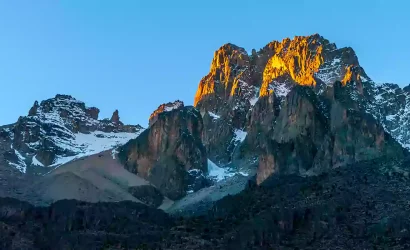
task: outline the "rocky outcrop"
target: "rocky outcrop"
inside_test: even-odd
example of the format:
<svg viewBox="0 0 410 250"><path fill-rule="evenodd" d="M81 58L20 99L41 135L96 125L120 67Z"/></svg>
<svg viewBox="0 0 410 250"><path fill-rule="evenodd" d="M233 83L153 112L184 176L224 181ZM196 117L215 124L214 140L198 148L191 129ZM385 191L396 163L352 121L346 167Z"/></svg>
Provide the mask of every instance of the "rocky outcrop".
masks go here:
<svg viewBox="0 0 410 250"><path fill-rule="evenodd" d="M68 95L56 95L55 97L44 101L40 103L36 101L30 110L28 116L20 117L16 123L8 126L8 135L7 139L10 144L9 150L3 153L6 160L7 164L16 168L23 172L35 170L40 172L44 168L37 168L51 165L56 166L62 164L75 158L97 153L101 151L106 150L126 142L130 139L135 138L142 130L141 126L124 125L119 121L118 110L116 113L118 119L111 120L98 120L99 109L94 107L86 107L85 103L78 100Z"/></svg>
<svg viewBox="0 0 410 250"><path fill-rule="evenodd" d="M87 108L85 112L86 112L87 115L93 119L98 120L100 110L98 108L94 107L89 107L91 108Z"/></svg>
<svg viewBox="0 0 410 250"><path fill-rule="evenodd" d="M33 116L37 115L37 111L39 106L38 101L35 101L35 102L32 107L31 107L29 111L28 116Z"/></svg>
<svg viewBox="0 0 410 250"><path fill-rule="evenodd" d="M172 199L178 199L185 195L188 190L189 182L189 175L188 171L193 170L201 171L203 173L207 173L207 161L206 152L201 140L201 135L203 128L202 118L197 110L191 107L184 107L182 103L178 102L178 105L173 105L171 109L166 105L162 105L151 115L150 122L150 127L143 132L140 136L121 147L120 146L119 158L128 170L139 175L148 180L153 184L166 196Z"/></svg>
<svg viewBox="0 0 410 250"><path fill-rule="evenodd" d="M110 120L111 122L118 126L120 123L120 119L118 110L115 110L113 113L113 114Z"/></svg>

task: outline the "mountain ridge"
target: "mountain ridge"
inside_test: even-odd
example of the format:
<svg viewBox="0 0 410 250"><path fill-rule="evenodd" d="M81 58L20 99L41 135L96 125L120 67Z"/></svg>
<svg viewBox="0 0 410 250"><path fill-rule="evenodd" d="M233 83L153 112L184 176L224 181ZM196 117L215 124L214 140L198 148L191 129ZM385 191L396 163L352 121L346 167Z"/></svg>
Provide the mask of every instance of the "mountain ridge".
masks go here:
<svg viewBox="0 0 410 250"><path fill-rule="evenodd" d="M149 127L145 131L141 126L124 125L120 120L118 110L114 111L110 119L98 120L99 108L90 107L68 95L57 95L53 98L40 102L36 101L26 116L19 118L17 123L0 128L0 134L11 148L2 152L7 163L23 172L28 169L41 172L41 166L49 166L46 171L75 159L119 147L120 158L128 170L151 180L167 195L177 198L183 197L194 186L194 190L208 185L202 176L209 171L209 163L235 173L256 171L259 184L271 175L281 172L312 175L381 154L391 154L398 147L388 133L403 146L410 147L410 121L408 117L410 110L410 92L393 84L376 84L366 75L352 47L340 48L318 34L307 36L298 36L270 42L258 51L254 50L249 55L245 49L231 43L225 44L215 51L209 73L200 80L194 100L194 107L186 106L179 100L160 105L149 117ZM156 165L157 178L151 177L152 164ZM397 157L401 157L401 150L397 150ZM198 156L200 160L194 159L191 154ZM174 166L166 170L165 165ZM197 181L186 181L191 178Z"/></svg>
<svg viewBox="0 0 410 250"><path fill-rule="evenodd" d="M119 119L118 110L114 111L111 119L98 120L99 113L99 109L94 107L87 107L84 102L77 100L69 95L64 95L58 94L53 98L48 99L41 102L35 101L33 105L30 109L27 116L21 116L16 123L0 127L4 141L10 145L10 150L4 152L7 163L16 167L22 172L25 172L27 167L34 169L37 166L47 166L56 167L73 159L115 147L118 143L124 143L129 139L136 136L143 128L138 125L124 125ZM110 144L105 146L100 143Z"/></svg>
<svg viewBox="0 0 410 250"><path fill-rule="evenodd" d="M14 124L0 127L0 195L13 197L46 207L37 207L12 199L0 199L0 248L62 248L92 249L97 248L120 249L124 248L199 249L327 249L337 247L344 249L408 249L410 240L409 172L410 120L410 86L401 88L394 84L376 84L365 72L352 48L340 48L317 34L274 41L250 55L242 48L227 43L215 51L209 73L200 80L193 106L186 106L179 100L162 104L150 114L148 128L122 124L117 109L109 119L98 120L99 111L67 95L60 95L33 105L27 116L22 117Z"/></svg>

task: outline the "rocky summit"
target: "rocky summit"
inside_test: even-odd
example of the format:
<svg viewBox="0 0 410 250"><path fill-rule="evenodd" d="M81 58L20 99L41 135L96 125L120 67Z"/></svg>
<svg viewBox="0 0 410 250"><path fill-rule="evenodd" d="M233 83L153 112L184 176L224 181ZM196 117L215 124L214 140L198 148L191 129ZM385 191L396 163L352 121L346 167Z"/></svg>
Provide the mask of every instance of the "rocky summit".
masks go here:
<svg viewBox="0 0 410 250"><path fill-rule="evenodd" d="M0 247L10 249L187 249L409 249L410 235L409 209L410 135L410 86L402 87L392 83L376 83L365 73L353 48L340 48L318 34L299 36L271 42L261 49L250 52L229 42L215 51L209 73L200 80L192 107L179 100L162 104L149 116L149 127L145 129L138 125L124 125L116 109L110 119L99 119L99 108L89 107L69 95L60 95L33 105L26 116L20 117L16 123L0 127L0 196L13 197L23 201L8 198L0 199Z"/></svg>

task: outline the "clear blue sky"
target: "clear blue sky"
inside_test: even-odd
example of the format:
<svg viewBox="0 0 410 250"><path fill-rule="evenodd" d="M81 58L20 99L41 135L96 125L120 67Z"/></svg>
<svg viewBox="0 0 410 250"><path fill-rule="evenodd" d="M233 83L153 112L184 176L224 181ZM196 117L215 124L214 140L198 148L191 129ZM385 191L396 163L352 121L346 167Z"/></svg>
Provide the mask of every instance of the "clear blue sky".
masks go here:
<svg viewBox="0 0 410 250"><path fill-rule="evenodd" d="M149 114L161 103L181 98L186 104L192 104L196 89L201 78L207 74L214 51L225 43L230 42L250 50L254 48L259 49L272 40L281 40L286 37L318 33L340 46L350 46L354 48L363 67L376 82L393 82L403 86L410 83L410 14L410 4L403 0L375 0L311 1L203 0L158 1L150 0L0 0L0 125L15 122L20 115L26 115L34 101L52 97L57 93L70 94L92 106L97 106L101 109L100 117L110 117L114 109L119 109L122 120L127 123L147 124Z"/></svg>

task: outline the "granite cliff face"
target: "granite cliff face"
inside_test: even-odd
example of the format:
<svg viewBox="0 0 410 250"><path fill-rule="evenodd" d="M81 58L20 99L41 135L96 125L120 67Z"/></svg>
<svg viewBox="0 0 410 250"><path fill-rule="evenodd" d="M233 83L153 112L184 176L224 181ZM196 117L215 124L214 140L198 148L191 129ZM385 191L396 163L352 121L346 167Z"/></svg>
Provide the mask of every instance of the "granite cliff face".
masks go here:
<svg viewBox="0 0 410 250"><path fill-rule="evenodd" d="M150 118L150 127L143 132L139 137L130 141L119 149L119 157L127 169L132 172L139 175L153 183L164 195L172 199L178 199L185 195L196 182L206 182L202 174L207 174L207 164L206 151L201 141L201 135L203 128L202 118L198 111L191 107L185 107L181 101L161 105L157 110L153 112Z"/></svg>
<svg viewBox="0 0 410 250"><path fill-rule="evenodd" d="M253 50L250 55L242 48L232 44L226 44L216 51L211 66L210 73L200 81L194 102L204 118L204 132L202 138L210 159L222 165L234 165L238 167L258 165L258 182L260 183L273 173L295 173L303 175L317 174L329 169L376 157L382 155L394 155L400 158L404 153L400 146L407 146L408 128L407 106L409 105L408 91L392 84L375 84L366 74L352 48L340 48L319 35L298 36L293 39L287 38L280 42L274 40L259 51ZM238 130L242 136L238 141Z"/></svg>
<svg viewBox="0 0 410 250"><path fill-rule="evenodd" d="M98 120L99 109L94 107L86 107L85 103L67 95L56 95L55 97L44 101L40 103L36 101L27 116L20 117L16 123L6 126L0 128L0 133L3 140L3 145L7 145L8 149L2 152L4 158L5 164L15 168L24 173L27 171L51 171L41 167L57 166L76 158L97 153L113 148L119 144L122 144L135 137L142 131L142 127L138 125L134 126L130 125L125 125L119 120L118 111L115 111L111 119Z"/></svg>

